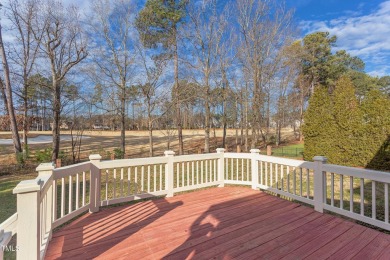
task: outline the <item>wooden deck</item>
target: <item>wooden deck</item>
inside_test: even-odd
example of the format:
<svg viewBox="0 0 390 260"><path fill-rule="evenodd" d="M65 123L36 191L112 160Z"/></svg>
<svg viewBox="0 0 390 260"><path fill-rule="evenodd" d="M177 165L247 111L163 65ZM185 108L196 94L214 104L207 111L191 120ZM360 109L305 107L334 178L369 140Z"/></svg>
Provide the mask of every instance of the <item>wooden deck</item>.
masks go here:
<svg viewBox="0 0 390 260"><path fill-rule="evenodd" d="M390 259L390 236L337 217L316 212L311 208L287 201L249 188L226 187L224 188L215 188L179 195L172 198L160 199L137 203L132 205L104 209L94 214L87 214L54 233L46 255L46 259L89 259L93 258L104 259L208 259L212 258L221 259L327 259Z"/></svg>

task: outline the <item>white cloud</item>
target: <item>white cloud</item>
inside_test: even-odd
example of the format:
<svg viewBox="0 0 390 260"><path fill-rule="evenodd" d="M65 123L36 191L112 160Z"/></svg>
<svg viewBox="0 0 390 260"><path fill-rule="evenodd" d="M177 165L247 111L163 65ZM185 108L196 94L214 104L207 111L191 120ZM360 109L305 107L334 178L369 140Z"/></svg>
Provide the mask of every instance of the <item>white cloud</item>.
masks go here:
<svg viewBox="0 0 390 260"><path fill-rule="evenodd" d="M364 15L351 13L346 13L347 15L330 20L322 21L305 21L301 22L302 29L308 33L316 31L328 31L332 35L336 35L338 38L336 50L341 49L345 49L353 55L358 56L364 60L367 63L369 70L372 66L370 73L377 75L390 74L390 67L386 65L390 63L390 1L385 1L379 5L377 9Z"/></svg>

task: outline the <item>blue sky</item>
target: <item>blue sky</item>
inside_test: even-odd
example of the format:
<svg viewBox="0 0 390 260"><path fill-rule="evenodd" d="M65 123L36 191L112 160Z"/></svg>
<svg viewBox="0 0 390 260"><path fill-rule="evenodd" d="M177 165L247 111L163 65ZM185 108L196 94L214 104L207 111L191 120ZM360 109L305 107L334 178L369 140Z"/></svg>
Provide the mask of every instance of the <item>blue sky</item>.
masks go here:
<svg viewBox="0 0 390 260"><path fill-rule="evenodd" d="M379 76L390 75L390 0L367 0L363 1L353 0L285 0L288 7L295 9L295 20L301 31L302 36L308 33L316 31L328 31L333 35L338 36L337 46L334 50L344 49L353 55L358 56L366 63L366 71L372 75ZM72 3L84 10L88 8L89 1L85 0L63 0L67 3ZM141 4L145 0L133 0ZM218 1L224 2L227 0L219 0Z"/></svg>
<svg viewBox="0 0 390 260"><path fill-rule="evenodd" d="M295 10L295 19L301 29L302 35L316 31L328 31L333 35L338 36L337 49L344 49L353 55L359 56L366 64L366 72L378 76L390 75L390 1L366 0L367 1L345 0L287 0L287 5Z"/></svg>

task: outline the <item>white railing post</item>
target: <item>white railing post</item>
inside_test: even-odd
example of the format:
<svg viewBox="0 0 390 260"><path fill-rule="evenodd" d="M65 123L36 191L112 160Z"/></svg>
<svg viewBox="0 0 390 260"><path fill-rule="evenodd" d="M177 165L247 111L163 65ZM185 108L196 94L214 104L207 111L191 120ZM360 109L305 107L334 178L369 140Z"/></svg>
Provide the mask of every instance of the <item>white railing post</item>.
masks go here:
<svg viewBox="0 0 390 260"><path fill-rule="evenodd" d="M41 235L40 206L40 192L43 182L38 178L38 179L21 181L13 190L13 194L17 194L17 211L18 215L17 226L17 259L40 259Z"/></svg>
<svg viewBox="0 0 390 260"><path fill-rule="evenodd" d="M52 175L55 168L55 167L54 163L41 163L36 169L36 170L38 173L38 177L43 176Z"/></svg>
<svg viewBox="0 0 390 260"><path fill-rule="evenodd" d="M175 154L175 152L173 151L165 151L164 154L167 158L168 156L168 161L165 168L165 183L166 187L165 188L167 192L167 197L173 197L174 193L173 194L174 182L174 165L173 158Z"/></svg>
<svg viewBox="0 0 390 260"><path fill-rule="evenodd" d="M314 206L315 210L322 213L323 211L323 206L325 198L324 190L325 191L324 185L326 185L326 181L324 179L325 175L323 169L323 164L327 163L327 158L323 156L316 156L312 159L315 163L314 172Z"/></svg>
<svg viewBox="0 0 390 260"><path fill-rule="evenodd" d="M259 183L258 165L257 160L257 156L259 155L260 151L259 149L252 149L250 150L251 156L251 169L252 175L251 173L252 181L252 189L257 189L257 187Z"/></svg>
<svg viewBox="0 0 390 260"><path fill-rule="evenodd" d="M219 154L221 155L219 159L218 160L218 181L221 182L218 187L224 187L224 171L225 173L224 164L224 155L225 149L223 148L217 148L216 150L217 154Z"/></svg>
<svg viewBox="0 0 390 260"><path fill-rule="evenodd" d="M50 185L47 191L46 198L46 211L46 216L44 220L45 225L45 229L43 230L49 231L49 236L48 240L50 241L52 236L52 224L56 218L57 208L57 192L56 185L55 181L51 181ZM55 164L53 163L42 163L35 169L38 173L38 177L47 176L51 176L53 175L53 171L55 168Z"/></svg>
<svg viewBox="0 0 390 260"><path fill-rule="evenodd" d="M89 156L89 158L91 163L90 180L90 204L89 211L90 213L94 213L99 211L101 196L101 186L100 182L101 182L100 170L99 165L102 157L98 154L93 154Z"/></svg>

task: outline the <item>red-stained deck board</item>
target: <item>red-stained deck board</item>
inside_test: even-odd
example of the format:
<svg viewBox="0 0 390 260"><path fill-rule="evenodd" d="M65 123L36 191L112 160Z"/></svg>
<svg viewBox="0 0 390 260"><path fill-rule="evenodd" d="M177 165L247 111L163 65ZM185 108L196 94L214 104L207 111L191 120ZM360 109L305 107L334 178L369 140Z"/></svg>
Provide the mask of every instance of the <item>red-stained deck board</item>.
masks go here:
<svg viewBox="0 0 390 260"><path fill-rule="evenodd" d="M179 222L169 219L169 223L161 223L165 221L160 221L161 225L157 229L156 226L151 225L144 228L142 233L135 233L132 242L132 246L134 247L139 244L144 245L143 238L147 239L149 246L153 240L158 240L156 244L158 246L162 244L159 240L160 237L164 237L168 241L172 240L178 235L184 231L184 236L188 236L188 232L181 227L184 225L191 226L192 222L196 220L195 216L191 216L187 212L187 217L193 220L189 223L185 223L185 219ZM266 204L259 204L255 199L254 204L262 208L258 210L260 214L261 213L271 207L275 208L279 208L281 204L288 205L288 202L279 200L274 201L276 205L269 205L273 202L267 202L265 199ZM126 232L129 233L130 229L126 229L121 231L116 234L116 239L119 239L120 236L126 235ZM213 215L218 216L219 221L227 217L218 213L217 210L213 211ZM251 212L247 212L242 210L236 212L241 212L245 214L241 219L242 221L243 217L249 216ZM227 214L223 212L219 212L226 215L234 220L234 214ZM192 237L194 237L196 232L196 228L200 229L200 227L195 227L192 231ZM77 254L77 252L71 252L67 254L70 258L71 254ZM138 240L134 239L135 238L139 238ZM258 196L258 194L255 195Z"/></svg>
<svg viewBox="0 0 390 260"><path fill-rule="evenodd" d="M379 255L377 258L379 260L387 260L389 259L390 251L390 245L388 245Z"/></svg>
<svg viewBox="0 0 390 260"><path fill-rule="evenodd" d="M328 216L321 216L321 214L314 212L302 217L295 221L290 222L285 225L278 227L277 225L274 229L270 229L264 234L253 234L254 236L245 243L241 243L229 248L226 252L220 251L218 255L222 257L227 254L233 258L237 258L237 257L242 255L254 248L256 248L265 243L269 241L275 241L275 238L279 237L284 234L290 231L294 230L294 232L298 234L305 227L309 227L312 223L316 225L325 220L322 219ZM272 247L268 248L266 249L272 250Z"/></svg>
<svg viewBox="0 0 390 260"><path fill-rule="evenodd" d="M302 257L307 257L310 259L328 258L333 254L338 251L345 247L345 245L351 242L357 236L361 234L366 228L364 226L354 225L351 228L341 234L341 235L337 232L333 232L328 236L324 236L320 237L320 240L313 240L312 242L305 245L297 249L282 259L291 259L298 256Z"/></svg>
<svg viewBox="0 0 390 260"><path fill-rule="evenodd" d="M380 232L367 228L366 229L366 230L352 240L346 245L344 247L333 254L331 256L332 259L350 259L377 237L380 233Z"/></svg>
<svg viewBox="0 0 390 260"><path fill-rule="evenodd" d="M305 241L301 239L309 232L316 229L321 228L321 226L332 221L333 224L337 224L331 217L326 215L322 215L318 213L312 213L317 215L314 220L309 219L302 225L297 226L297 227L292 224L296 223L294 222L283 227L278 230L273 230L265 235L252 240L249 244L252 246L245 248L248 250L237 250L231 249L231 255L237 258L242 259L246 259L254 256L259 254L259 251L263 256L271 251L279 249L283 245L284 249L288 250L284 245L296 240ZM306 217L296 221L296 222L307 219ZM280 256L283 254L275 254L276 255Z"/></svg>
<svg viewBox="0 0 390 260"><path fill-rule="evenodd" d="M296 204L262 192L240 187L227 187L223 188L215 188L179 195L175 197L142 202L126 206L102 209L97 213L85 215L54 233L46 254L46 259L163 259L183 259L187 258L206 259L212 258L225 259L239 258L244 259L258 259L264 257L268 259L278 259L282 258L297 259L309 258L316 259L334 258L339 259L354 257L358 259L366 259L382 257L390 251L390 236L337 217L316 212L311 208Z"/></svg>
<svg viewBox="0 0 390 260"><path fill-rule="evenodd" d="M298 249L291 253L291 256L295 256L299 255L303 257L307 257L313 259L317 259L321 257L325 258L329 257L338 251L343 249L346 245L352 241L364 231L367 229L363 226L357 225L352 225L354 226L342 234L337 236L338 237L333 238L325 243L318 244L314 245L312 243L304 246ZM309 246L313 246L315 248L310 248Z"/></svg>
<svg viewBox="0 0 390 260"><path fill-rule="evenodd" d="M358 252L358 253L352 258L357 260L360 259L376 258L378 257L380 253L384 251L383 249L389 245L390 241L390 236L383 234L379 234L375 239L371 241L368 245ZM390 259L390 254L386 256Z"/></svg>

